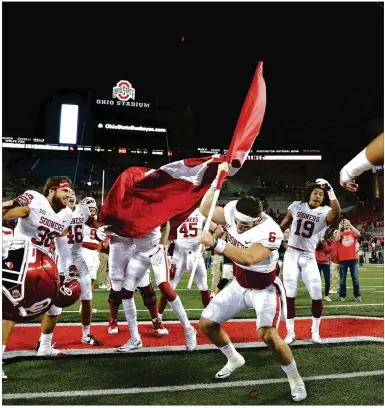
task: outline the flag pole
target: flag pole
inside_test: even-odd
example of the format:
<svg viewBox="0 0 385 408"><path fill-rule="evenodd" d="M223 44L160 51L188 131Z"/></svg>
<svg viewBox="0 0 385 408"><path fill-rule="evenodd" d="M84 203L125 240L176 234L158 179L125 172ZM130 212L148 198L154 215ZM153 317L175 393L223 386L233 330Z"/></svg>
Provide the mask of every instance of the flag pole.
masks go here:
<svg viewBox="0 0 385 408"><path fill-rule="evenodd" d="M102 204L103 206L104 198L104 191L105 175L105 170L103 170L102 175Z"/></svg>
<svg viewBox="0 0 385 408"><path fill-rule="evenodd" d="M205 225L203 229L203 231L209 231L210 224L212 219L217 202L220 194L223 182L226 177L228 173L226 171L222 171L219 176L216 189L214 193L213 199ZM191 289L192 284L195 274L199 258L200 257L195 257L193 267L191 272L189 281L187 287L189 289ZM205 246L201 244L201 248L202 254L205 250Z"/></svg>

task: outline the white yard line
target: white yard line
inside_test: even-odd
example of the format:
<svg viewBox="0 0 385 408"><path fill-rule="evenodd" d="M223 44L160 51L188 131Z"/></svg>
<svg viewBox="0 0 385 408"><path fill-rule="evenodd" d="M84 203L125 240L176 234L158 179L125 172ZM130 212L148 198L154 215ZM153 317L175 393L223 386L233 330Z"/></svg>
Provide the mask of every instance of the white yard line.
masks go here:
<svg viewBox="0 0 385 408"><path fill-rule="evenodd" d="M3 394L3 400L26 399L43 398L45 399L50 398L83 397L112 395L141 394L149 393L164 392L191 391L210 389L221 389L237 387L259 386L272 384L287 383L287 378L272 378L268 379L244 381L217 382L215 383L188 384L177 386L147 387L139 388L113 389L78 391L73 390L60 392L13 393L9 394ZM356 378L374 376L384 376L384 370L378 370L376 371L357 372L336 374L330 374L318 376L304 377L303 381L319 381L335 379L341 379Z"/></svg>
<svg viewBox="0 0 385 408"><path fill-rule="evenodd" d="M343 315L336 315L334 316L323 316L322 319L361 319L368 320L366 319L373 320L384 320L384 317L361 316ZM232 323L255 322L255 319L251 318L240 318L238 319L230 319L228 322ZM56 326L82 326L81 322L58 322ZM40 323L20 323L15 327L40 327ZM296 320L311 320L312 318L308 316L295 317ZM163 323L172 324L178 324L181 323L177 320L167 320ZM104 322L92 322L92 326L104 325L108 324L108 321ZM150 321L139 321L138 323L139 325L146 324L150 324ZM200 320L190 320L191 323L198 323Z"/></svg>

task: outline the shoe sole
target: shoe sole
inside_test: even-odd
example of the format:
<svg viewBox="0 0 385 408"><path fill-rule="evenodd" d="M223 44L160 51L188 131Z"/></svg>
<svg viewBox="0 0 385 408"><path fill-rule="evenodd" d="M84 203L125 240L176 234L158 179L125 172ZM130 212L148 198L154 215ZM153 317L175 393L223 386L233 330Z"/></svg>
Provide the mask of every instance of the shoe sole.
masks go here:
<svg viewBox="0 0 385 408"><path fill-rule="evenodd" d="M245 360L243 360L243 363L238 366L233 370L227 374L222 376L218 376L218 372L215 376L215 378L219 379L223 379L228 377L236 370L244 365L245 365Z"/></svg>
<svg viewBox="0 0 385 408"><path fill-rule="evenodd" d="M53 359L58 358L64 358L68 357L68 354L62 353L60 353L56 355L41 355L37 354L37 357L48 358L46 359L51 358Z"/></svg>
<svg viewBox="0 0 385 408"><path fill-rule="evenodd" d="M307 398L307 394L304 395L300 397L292 396L293 401L298 402L305 400Z"/></svg>
<svg viewBox="0 0 385 408"><path fill-rule="evenodd" d="M120 352L130 352L130 351L138 349L143 347L144 346L139 346L139 347L124 349L122 349L118 348L117 351Z"/></svg>

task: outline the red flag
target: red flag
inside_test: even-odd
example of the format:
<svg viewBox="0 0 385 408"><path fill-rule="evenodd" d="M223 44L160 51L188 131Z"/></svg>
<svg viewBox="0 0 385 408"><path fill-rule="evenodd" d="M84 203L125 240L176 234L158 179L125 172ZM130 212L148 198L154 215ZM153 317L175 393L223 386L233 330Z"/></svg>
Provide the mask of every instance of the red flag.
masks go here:
<svg viewBox="0 0 385 408"><path fill-rule="evenodd" d="M199 205L204 195L216 177L218 164L224 161L224 156L212 156L193 159L186 159L168 164L156 170L140 167L131 167L124 171L115 182L108 194L98 215L98 220L105 225L111 225L114 232L121 236L139 238L143 237L165 222L170 220L172 230L180 225Z"/></svg>
<svg viewBox="0 0 385 408"><path fill-rule="evenodd" d="M266 106L266 86L262 72L263 62L259 62L241 112L237 124L228 152L226 161L234 167L238 168L242 166L255 140L259 133L261 128Z"/></svg>

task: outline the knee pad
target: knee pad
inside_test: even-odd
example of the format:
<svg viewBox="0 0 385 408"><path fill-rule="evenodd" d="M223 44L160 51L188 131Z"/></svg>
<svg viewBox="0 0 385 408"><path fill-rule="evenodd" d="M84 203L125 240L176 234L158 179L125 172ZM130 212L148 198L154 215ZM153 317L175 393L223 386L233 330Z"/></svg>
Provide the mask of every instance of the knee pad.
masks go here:
<svg viewBox="0 0 385 408"><path fill-rule="evenodd" d="M133 296L134 292L127 290L124 288L121 291L122 300L124 300L131 299Z"/></svg>
<svg viewBox="0 0 385 408"><path fill-rule="evenodd" d="M90 274L85 274L87 275L82 275L80 278L80 283L81 291L80 300L91 300L92 298L92 289L91 278Z"/></svg>
<svg viewBox="0 0 385 408"><path fill-rule="evenodd" d="M122 290L123 286L123 281L111 280L111 286L112 290L118 292Z"/></svg>
<svg viewBox="0 0 385 408"><path fill-rule="evenodd" d="M229 279L223 278L222 278L217 285L217 288L221 290L226 286L229 281Z"/></svg>
<svg viewBox="0 0 385 408"><path fill-rule="evenodd" d="M285 273L283 276L283 284L285 289L286 295L286 296L291 298L295 298L297 294L298 283L297 281L293 279L289 279L285 278Z"/></svg>
<svg viewBox="0 0 385 408"><path fill-rule="evenodd" d="M111 288L109 295L108 303L111 304L116 305L120 305L122 302L122 295L121 291L116 291L112 289Z"/></svg>
<svg viewBox="0 0 385 408"><path fill-rule="evenodd" d="M47 315L52 316L57 316L61 315L62 310L63 309L54 305L52 305L46 312Z"/></svg>
<svg viewBox="0 0 385 408"><path fill-rule="evenodd" d="M309 294L312 300L318 300L322 299L322 284L319 282L313 281L315 282L310 282L309 287Z"/></svg>
<svg viewBox="0 0 385 408"><path fill-rule="evenodd" d="M156 304L156 299L157 301L156 295L154 291L151 282L148 286L144 287L138 287L142 296L144 305L147 306Z"/></svg>

